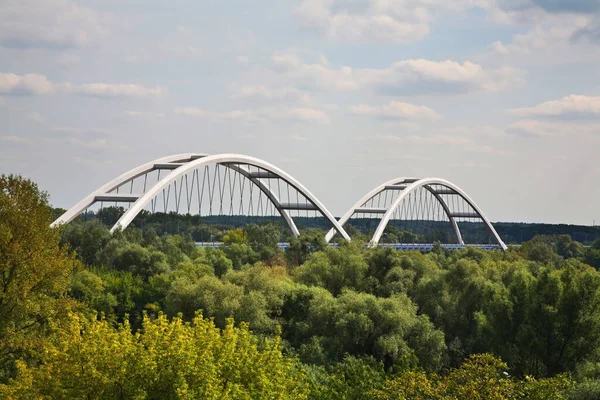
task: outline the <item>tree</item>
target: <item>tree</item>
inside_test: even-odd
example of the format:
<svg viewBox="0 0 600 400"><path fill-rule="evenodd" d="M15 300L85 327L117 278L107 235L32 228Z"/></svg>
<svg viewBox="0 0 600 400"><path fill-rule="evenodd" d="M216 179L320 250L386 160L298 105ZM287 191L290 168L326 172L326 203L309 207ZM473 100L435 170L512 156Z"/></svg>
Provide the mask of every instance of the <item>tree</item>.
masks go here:
<svg viewBox="0 0 600 400"><path fill-rule="evenodd" d="M429 376L422 372L408 371L385 381L381 389L377 389L372 392L372 398L379 400L451 400L460 399L483 400L511 400L524 399L538 400L549 399L566 400L575 382L563 374L554 378L537 380L531 377L525 377L522 381L511 378L507 372L508 367L506 363L489 354L475 354L466 359L460 367L450 370L448 374L443 377L433 374Z"/></svg>
<svg viewBox="0 0 600 400"><path fill-rule="evenodd" d="M308 368L311 387L310 398L317 400L333 400L342 399L367 400L372 398L371 394L372 390L380 387L385 378L385 373L383 364L372 357L362 357L346 356L342 362L336 363L326 368L321 366L313 366Z"/></svg>
<svg viewBox="0 0 600 400"><path fill-rule="evenodd" d="M389 298L378 298L369 294L346 291L336 298L322 288L310 288L309 296L298 294L299 301L308 301L309 306L306 312L306 320L294 325L287 325L287 338L298 347L301 355L305 354L310 357L312 353L322 351L329 355L329 360L340 360L346 353L352 355L371 355L383 362L386 366L401 369L419 365L428 370L436 370L440 367L445 348L443 333L435 328L426 315L417 316L415 305L404 295L399 295Z"/></svg>
<svg viewBox="0 0 600 400"><path fill-rule="evenodd" d="M21 177L1 175L0 180L0 383L13 373L14 360L19 357L25 357L39 347L50 320L59 320L75 304L65 296L69 282L70 273L78 265L78 261L66 248L59 245L59 230L50 228L52 210L49 206L47 194L40 191L34 183Z"/></svg>
<svg viewBox="0 0 600 400"><path fill-rule="evenodd" d="M127 322L114 330L106 320L88 320L79 315L73 315L67 328L59 328L46 348L41 363L32 367L19 362L19 376L8 385L0 385L0 397L19 398L72 398L105 399L145 398L152 399L306 399L308 390L305 374L294 359L283 355L279 336L261 343L250 333L246 324L236 328L230 319L221 332L211 321L196 316L191 323L185 323L178 317L170 321L161 314L155 319L145 318L141 332L133 334Z"/></svg>
<svg viewBox="0 0 600 400"><path fill-rule="evenodd" d="M85 222L76 222L65 225L61 230L61 244L67 244L76 252L78 257L82 260L85 265L90 266L100 266L100 254L110 240L111 236L108 228L98 221L94 220Z"/></svg>
<svg viewBox="0 0 600 400"><path fill-rule="evenodd" d="M343 289L347 288L356 290L360 289L369 266L366 262L358 245L350 244L337 248L328 248L310 255L305 263L297 269L299 281L306 284L323 287L330 291L334 296L338 296Z"/></svg>
<svg viewBox="0 0 600 400"><path fill-rule="evenodd" d="M326 248L327 244L325 240L325 233L317 229L307 229L301 233L299 237L292 236L289 240L289 244L285 254L289 262L294 265L302 265L306 260L310 253L322 250Z"/></svg>
<svg viewBox="0 0 600 400"><path fill-rule="evenodd" d="M279 226L272 224L261 225L251 224L246 227L246 231L248 236L248 243L254 251L258 253L261 260L266 262L271 260L280 250L278 245L281 237L281 230Z"/></svg>
<svg viewBox="0 0 600 400"><path fill-rule="evenodd" d="M132 272L135 275L141 276L146 280L153 275L166 272L170 270L165 254L157 250L145 248L136 243L124 243L122 246L118 247L113 260L113 265L115 269Z"/></svg>

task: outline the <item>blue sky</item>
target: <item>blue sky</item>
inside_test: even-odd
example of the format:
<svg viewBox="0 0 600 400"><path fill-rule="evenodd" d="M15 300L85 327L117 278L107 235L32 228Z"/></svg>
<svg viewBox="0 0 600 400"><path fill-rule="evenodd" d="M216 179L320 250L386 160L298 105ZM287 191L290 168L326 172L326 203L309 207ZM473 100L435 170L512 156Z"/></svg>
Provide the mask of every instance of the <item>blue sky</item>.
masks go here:
<svg viewBox="0 0 600 400"><path fill-rule="evenodd" d="M0 4L0 173L19 173L36 180L58 206L67 207L114 176L142 162L167 154L185 152L237 152L264 158L289 172L315 193L336 216L372 187L396 176L439 176L460 185L494 221L558 222L588 224L600 218L600 0L317 0L265 2L237 1L138 1L6 0Z"/></svg>

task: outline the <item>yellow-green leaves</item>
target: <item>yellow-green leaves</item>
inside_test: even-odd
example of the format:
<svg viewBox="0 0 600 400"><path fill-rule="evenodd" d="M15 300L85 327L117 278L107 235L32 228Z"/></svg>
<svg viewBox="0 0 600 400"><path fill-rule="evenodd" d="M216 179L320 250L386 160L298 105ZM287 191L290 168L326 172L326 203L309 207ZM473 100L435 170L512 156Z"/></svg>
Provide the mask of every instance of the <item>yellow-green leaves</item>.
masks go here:
<svg viewBox="0 0 600 400"><path fill-rule="evenodd" d="M78 264L75 258L59 245L59 236L56 230L50 229L51 213L45 194L40 192L36 185L30 181L19 177L1 175L0 180L0 383L14 372L14 361L19 357L27 358L40 347L44 332L49 320L65 316L73 302L64 296L72 269Z"/></svg>
<svg viewBox="0 0 600 400"><path fill-rule="evenodd" d="M28 367L20 362L18 378L6 386L0 386L0 396L11 396L15 398L74 398L107 399L120 398L161 399L306 399L307 389L304 373L294 360L283 355L279 337L260 344L243 323L238 329L230 319L224 330L217 329L211 320L195 317L191 323L184 323L179 317L169 321L163 314L154 320L145 317L142 331L133 334L127 324L114 328L106 321L90 321L79 315L73 315L68 328L59 329L46 346L39 366Z"/></svg>
<svg viewBox="0 0 600 400"><path fill-rule="evenodd" d="M392 379L387 379L382 388L373 391L372 395L375 400L480 400L554 399L559 400L567 398L568 391L574 386L574 382L566 375L559 375L555 377L538 380L528 376L521 380L511 378L506 371L508 367L505 363L489 354L479 354L470 356L460 368L450 370L443 378L435 374L427 375L421 372L408 371Z"/></svg>

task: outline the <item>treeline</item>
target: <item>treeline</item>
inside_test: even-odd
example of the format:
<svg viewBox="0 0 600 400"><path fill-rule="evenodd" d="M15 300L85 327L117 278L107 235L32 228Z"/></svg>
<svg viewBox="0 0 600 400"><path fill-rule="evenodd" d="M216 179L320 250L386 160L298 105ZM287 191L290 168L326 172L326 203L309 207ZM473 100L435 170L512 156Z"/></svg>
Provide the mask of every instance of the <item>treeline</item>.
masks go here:
<svg viewBox="0 0 600 400"><path fill-rule="evenodd" d="M600 267L600 240L587 249L567 236L540 236L520 247L505 252L468 249L449 252L438 246L431 253L405 252L385 248L367 249L357 240L333 249L324 243L322 231L308 229L284 251L277 246L282 228L276 224L255 225L222 231L223 249L199 249L190 235L159 235L153 228L132 228L111 235L100 221L81 221L50 230L52 213L46 196L30 181L2 175L0 187L0 398L131 398L428 399L593 399L600 398L600 274L594 267Z"/></svg>
<svg viewBox="0 0 600 400"><path fill-rule="evenodd" d="M253 224L262 225L269 223L278 226L281 232L280 241L287 241L291 233L281 217L273 216L245 216L239 215L227 216L223 215L203 216L172 213L151 213L144 210L133 220L133 225L139 229L145 230L152 229L159 235L168 234L179 234L192 237L195 241L202 242L222 241L222 237L228 230ZM562 224L520 223L498 222L493 224L499 235L506 244L520 244L532 240L535 236L542 235L550 236L569 235L573 240L588 246L600 237L600 226L589 226ZM444 243L456 243L455 234L448 222L438 221L390 221L381 239L385 243L433 243L437 241ZM465 243L496 243L483 223L463 221L458 223ZM379 222L377 218L354 218L345 227L351 236L367 241L373 234ZM126 210L122 207L109 206L95 212L91 211L77 219L87 221L97 220L108 226L112 226ZM299 216L294 218L299 230L318 229L326 233L331 227L326 218ZM66 210L54 208L52 217L57 218Z"/></svg>

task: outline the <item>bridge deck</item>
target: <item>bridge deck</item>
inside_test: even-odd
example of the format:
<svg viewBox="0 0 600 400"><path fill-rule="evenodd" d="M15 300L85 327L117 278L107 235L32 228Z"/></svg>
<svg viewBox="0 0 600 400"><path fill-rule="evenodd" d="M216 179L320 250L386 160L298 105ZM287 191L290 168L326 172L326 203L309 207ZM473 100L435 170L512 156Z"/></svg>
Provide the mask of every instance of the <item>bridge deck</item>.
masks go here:
<svg viewBox="0 0 600 400"><path fill-rule="evenodd" d="M402 250L408 250L431 251L435 244L405 243L387 243L385 244L379 244L380 247L387 247ZM455 244L441 244L441 247L446 249L453 250L461 249L469 247L474 247L487 250L499 250L500 246L493 244L469 244L465 245ZM196 242L196 247L205 247L218 248L227 247L221 242ZM289 247L289 242L282 242L278 244L279 248L285 249ZM329 246L336 248L340 245L336 243L330 243Z"/></svg>

